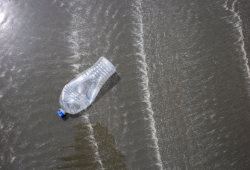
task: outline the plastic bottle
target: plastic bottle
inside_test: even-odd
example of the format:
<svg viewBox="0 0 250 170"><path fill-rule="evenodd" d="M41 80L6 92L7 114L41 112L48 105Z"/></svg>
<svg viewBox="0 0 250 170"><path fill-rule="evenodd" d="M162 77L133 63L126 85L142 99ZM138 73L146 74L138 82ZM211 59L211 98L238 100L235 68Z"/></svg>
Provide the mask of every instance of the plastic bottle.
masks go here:
<svg viewBox="0 0 250 170"><path fill-rule="evenodd" d="M60 96L59 101L61 107L57 112L57 114L61 117L62 117L67 113L71 114L75 114L85 109L93 102L104 83L105 83L112 74L116 72L116 70L112 63L109 61L104 57L100 57L98 61L91 67L80 74L72 80L66 85L64 87L62 91Z"/></svg>

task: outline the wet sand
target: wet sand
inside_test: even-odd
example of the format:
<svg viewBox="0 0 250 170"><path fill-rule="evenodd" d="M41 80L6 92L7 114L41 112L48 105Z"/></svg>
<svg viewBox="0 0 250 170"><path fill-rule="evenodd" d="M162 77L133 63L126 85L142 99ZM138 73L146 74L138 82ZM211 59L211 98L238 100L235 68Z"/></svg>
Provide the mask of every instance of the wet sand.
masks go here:
<svg viewBox="0 0 250 170"><path fill-rule="evenodd" d="M0 3L0 151L0 169L151 169L247 169L250 162L250 133L249 62L249 9L250 3L246 1L213 1L202 2L197 0L179 1L114 1L85 1L75 0L69 2L65 0L44 1L32 0L27 1L3 0ZM94 64L100 56L104 56L115 65L117 72L105 85L91 107L75 116L69 115L62 119L55 114L59 107L59 97L63 86L80 73Z"/></svg>

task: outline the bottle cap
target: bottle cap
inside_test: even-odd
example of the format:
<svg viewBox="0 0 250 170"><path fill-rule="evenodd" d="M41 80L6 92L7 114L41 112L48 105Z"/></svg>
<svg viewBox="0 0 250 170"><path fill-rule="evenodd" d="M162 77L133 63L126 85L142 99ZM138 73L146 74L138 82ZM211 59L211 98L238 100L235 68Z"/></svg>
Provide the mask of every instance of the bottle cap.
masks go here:
<svg viewBox="0 0 250 170"><path fill-rule="evenodd" d="M57 112L58 116L63 117L66 115L64 114L63 111L62 112L60 108Z"/></svg>

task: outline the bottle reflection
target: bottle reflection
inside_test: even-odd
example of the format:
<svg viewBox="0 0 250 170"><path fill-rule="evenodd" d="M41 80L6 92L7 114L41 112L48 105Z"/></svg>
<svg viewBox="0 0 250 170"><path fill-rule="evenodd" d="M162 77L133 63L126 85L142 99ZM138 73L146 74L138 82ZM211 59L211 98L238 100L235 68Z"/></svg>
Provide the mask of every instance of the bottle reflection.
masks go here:
<svg viewBox="0 0 250 170"><path fill-rule="evenodd" d="M121 170L126 169L125 158L123 154L115 148L115 141L113 136L108 132L108 128L104 126L104 125L100 123L96 123L91 125L93 129L93 136L89 129L89 124L88 123L84 124L78 124L73 126L79 131L75 133L74 139L75 141L75 145L64 147L65 148L72 147L75 149L75 153L71 155L62 157L56 159L67 162L53 168L56 169L64 169L68 168L73 169L88 169L92 170L97 169L117 169ZM95 138L95 144L93 141L91 138ZM98 152L98 159L96 152ZM94 146L97 144L98 147Z"/></svg>

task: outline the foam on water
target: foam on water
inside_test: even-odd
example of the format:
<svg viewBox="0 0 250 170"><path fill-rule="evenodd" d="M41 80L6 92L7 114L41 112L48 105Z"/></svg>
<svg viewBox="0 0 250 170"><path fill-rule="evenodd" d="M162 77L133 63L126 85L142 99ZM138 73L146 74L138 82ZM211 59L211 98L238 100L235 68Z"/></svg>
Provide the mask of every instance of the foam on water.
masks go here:
<svg viewBox="0 0 250 170"><path fill-rule="evenodd" d="M6 73L7 72L2 71L4 72L0 73L0 77L4 77Z"/></svg>
<svg viewBox="0 0 250 170"><path fill-rule="evenodd" d="M58 1L56 0L54 0L53 3L54 4Z"/></svg>
<svg viewBox="0 0 250 170"><path fill-rule="evenodd" d="M2 155L0 157L1 162L4 162L4 156ZM0 168L2 167L3 164L0 164ZM3 154L3 153L2 153Z"/></svg>
<svg viewBox="0 0 250 170"><path fill-rule="evenodd" d="M89 115L87 114L80 116L84 119L83 122L87 123L87 126L89 130L90 134L89 138L88 138L91 143L93 144L95 152L95 156L96 162L98 162L100 165L102 170L103 169L104 169L103 165L98 149L98 145L95 139L94 135L94 131L91 122L90 124Z"/></svg>
<svg viewBox="0 0 250 170"><path fill-rule="evenodd" d="M135 39L135 46L139 48L139 52L135 54L138 55L137 61L138 61L140 67L139 70L142 73L140 77L141 82L140 83L143 92L142 94L142 98L143 102L145 102L147 106L146 109L147 115L148 117L144 120L148 120L150 124L149 127L151 132L153 144L153 148L155 148L155 155L157 159L156 165L160 168L158 169L163 169L163 166L159 149L158 142L157 134L155 126L154 113L153 109L152 108L152 104L150 100L149 79L147 69L148 71L148 66L146 60L146 55L144 51L144 42L143 33L144 35L143 26L142 11L141 2L143 1L136 1L136 2L133 6L136 10L133 14L136 20L136 26L132 32L136 38Z"/></svg>
<svg viewBox="0 0 250 170"><path fill-rule="evenodd" d="M127 132L128 128L127 123L128 125L127 116L128 112L127 112L123 114L124 120L123 125L124 123L124 128L123 128L121 136L121 140L124 140L125 136L125 135Z"/></svg>
<svg viewBox="0 0 250 170"><path fill-rule="evenodd" d="M14 156L10 155L10 163L14 163L12 162L17 158Z"/></svg>
<svg viewBox="0 0 250 170"><path fill-rule="evenodd" d="M116 10L114 14L113 14L111 18L115 18L118 12L118 10Z"/></svg>
<svg viewBox="0 0 250 170"><path fill-rule="evenodd" d="M105 15L108 16L111 8L112 6L112 4L110 4L107 8L105 12Z"/></svg>
<svg viewBox="0 0 250 170"><path fill-rule="evenodd" d="M247 55L245 48L243 32L242 25L242 20L239 14L240 13L235 11L235 7L237 0L234 0L232 3L231 7L232 8L228 7L228 0L223 4L224 9L229 10L231 12L232 12L234 20L236 17L237 21L235 22L231 21L233 20L228 20L229 23L233 24L233 25L238 32L239 34L238 43L240 43L241 52L244 54L242 56L245 62L244 64L245 68L245 70L248 80L250 77L248 62Z"/></svg>
<svg viewBox="0 0 250 170"><path fill-rule="evenodd" d="M4 126L4 125L1 121L0 119L0 130L2 130Z"/></svg>
<svg viewBox="0 0 250 170"><path fill-rule="evenodd" d="M226 8L224 9L229 10L228 5L228 0L226 0L224 4L223 3L223 8Z"/></svg>
<svg viewBox="0 0 250 170"><path fill-rule="evenodd" d="M74 67L76 72L79 73L80 73L79 70L79 69L81 65L82 64L71 64L73 65L70 65Z"/></svg>

